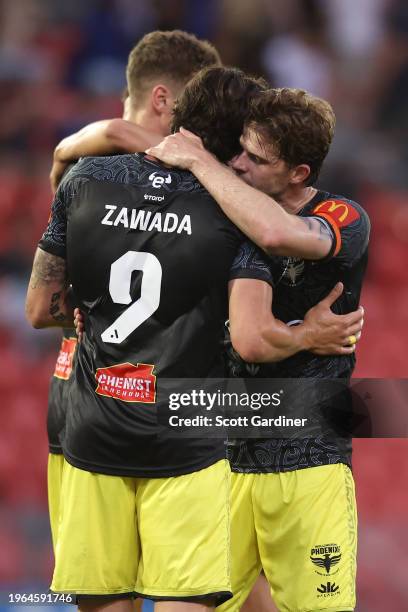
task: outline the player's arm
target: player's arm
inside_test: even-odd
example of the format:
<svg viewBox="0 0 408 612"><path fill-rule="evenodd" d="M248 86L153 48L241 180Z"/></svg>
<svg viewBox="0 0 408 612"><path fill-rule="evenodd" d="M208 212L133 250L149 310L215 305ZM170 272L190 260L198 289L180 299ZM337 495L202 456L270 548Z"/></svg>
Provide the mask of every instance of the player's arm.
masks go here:
<svg viewBox="0 0 408 612"><path fill-rule="evenodd" d="M73 318L73 307L71 303L69 287L66 270L66 263L64 259L37 248L34 259L33 266L26 299L26 318L34 328L38 329L46 327L65 327L72 326Z"/></svg>
<svg viewBox="0 0 408 612"><path fill-rule="evenodd" d="M73 171L72 169L60 186L51 207L51 212L46 229L42 236L34 258L31 276L26 297L26 316L28 320L35 328L52 327L73 327L73 307L71 303L66 261L67 223L67 208L70 204L74 195L74 188L68 177ZM75 185L79 188L78 180Z"/></svg>
<svg viewBox="0 0 408 612"><path fill-rule="evenodd" d="M88 125L76 133L65 138L58 144L54 152L53 165L50 175L50 181L53 192L55 192L67 165L83 156L100 156L121 153L144 151L147 147L152 146L161 141L162 136L147 130L131 122L118 118L113 119L100 121Z"/></svg>
<svg viewBox="0 0 408 612"><path fill-rule="evenodd" d="M181 127L181 131L166 138L157 146L150 148L147 152L165 163L190 170L215 199L225 213L242 232L267 253L272 254L296 256L305 259L319 260L328 256L333 250L334 237L330 228L315 217L304 218L287 213L275 200L246 184L232 171L218 160L203 147L201 139Z"/></svg>
<svg viewBox="0 0 408 612"><path fill-rule="evenodd" d="M216 200L224 212L239 229L264 251L268 254L288 255L305 259L318 260L327 257L333 249L333 236L331 228L315 217L302 217L287 213L275 200L250 186L245 183L229 168L221 163L213 156L206 151L199 155L189 169Z"/></svg>
<svg viewBox="0 0 408 612"><path fill-rule="evenodd" d="M355 346L347 346L349 335L360 335L362 324L362 311L358 310L347 315L335 315L330 308L343 291L343 283L338 283L328 296L308 312L303 323L297 326L288 326L275 318L272 313L273 290L269 283L253 278L238 278L229 282L229 314L231 341L234 348L245 361L255 363L279 361L305 350L321 355L341 355L350 354L355 350Z"/></svg>

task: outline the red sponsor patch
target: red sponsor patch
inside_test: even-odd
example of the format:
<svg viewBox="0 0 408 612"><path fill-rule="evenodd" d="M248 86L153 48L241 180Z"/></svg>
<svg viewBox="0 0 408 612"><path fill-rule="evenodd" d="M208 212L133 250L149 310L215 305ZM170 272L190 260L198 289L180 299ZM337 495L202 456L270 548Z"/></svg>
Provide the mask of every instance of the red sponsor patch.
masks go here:
<svg viewBox="0 0 408 612"><path fill-rule="evenodd" d="M354 222L360 217L360 213L350 204L342 200L329 200L321 203L313 209L314 214L325 216L329 216L331 219L339 228L348 226Z"/></svg>
<svg viewBox="0 0 408 612"><path fill-rule="evenodd" d="M63 338L58 356L54 373L55 377L65 380L69 379L72 369L73 359L77 343L77 338Z"/></svg>
<svg viewBox="0 0 408 612"><path fill-rule="evenodd" d="M153 375L154 365L139 363L136 365L128 363L124 363L104 368L98 368L95 375L98 385L95 392L100 395L129 402L155 403L156 395L156 376Z"/></svg>

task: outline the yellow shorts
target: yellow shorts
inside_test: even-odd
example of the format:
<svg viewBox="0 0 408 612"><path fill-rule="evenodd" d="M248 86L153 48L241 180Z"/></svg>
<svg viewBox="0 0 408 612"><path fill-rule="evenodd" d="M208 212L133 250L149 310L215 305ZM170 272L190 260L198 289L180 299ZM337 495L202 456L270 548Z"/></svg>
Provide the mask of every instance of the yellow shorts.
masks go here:
<svg viewBox="0 0 408 612"><path fill-rule="evenodd" d="M91 595L116 595L134 593L153 599L186 599L210 596L217 604L231 597L229 522L230 468L225 459L207 468L191 474L176 477L152 479L112 476L92 473L75 468L66 462L64 466L59 524L56 549L56 562L51 591Z"/></svg>
<svg viewBox="0 0 408 612"><path fill-rule="evenodd" d="M47 474L48 492L48 498L49 514L53 547L55 553L56 537L58 530L58 526L60 506L60 500L63 468L64 464L64 456L61 454L57 454L49 453L48 460L48 470Z"/></svg>
<svg viewBox="0 0 408 612"><path fill-rule="evenodd" d="M222 612L238 612L248 595L262 568L271 586L274 600L280 612L347 611L355 609L356 548L357 544L357 522L354 483L350 469L342 464L334 464L281 473L265 474L232 474L231 529L232 562L231 579L234 596L219 608Z"/></svg>

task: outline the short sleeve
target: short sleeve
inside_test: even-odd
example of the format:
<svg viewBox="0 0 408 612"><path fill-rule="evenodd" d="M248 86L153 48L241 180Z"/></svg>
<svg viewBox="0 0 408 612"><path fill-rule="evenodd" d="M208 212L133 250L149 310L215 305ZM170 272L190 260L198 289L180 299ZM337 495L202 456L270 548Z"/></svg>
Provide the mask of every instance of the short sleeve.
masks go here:
<svg viewBox="0 0 408 612"><path fill-rule="evenodd" d="M38 244L39 248L53 255L66 259L67 217L67 211L72 201L79 189L83 179L75 177L75 166L71 166L65 174L58 188L51 206L51 211L47 226Z"/></svg>
<svg viewBox="0 0 408 612"><path fill-rule="evenodd" d="M66 254L66 227L67 223L66 210L66 204L63 192L59 187L51 207L51 212L47 226L39 242L39 248L49 253L60 257L65 258Z"/></svg>
<svg viewBox="0 0 408 612"><path fill-rule="evenodd" d="M269 263L268 258L254 243L247 241L242 243L239 249L230 271L230 280L245 278L250 278L264 281L273 286L273 277L270 264Z"/></svg>
<svg viewBox="0 0 408 612"><path fill-rule="evenodd" d="M315 217L323 219L327 222L333 232L335 239L332 257L336 257L336 260L346 266L354 265L363 255L367 248L370 234L370 223L368 215L361 206L350 200L333 198L320 203L314 208L312 213Z"/></svg>

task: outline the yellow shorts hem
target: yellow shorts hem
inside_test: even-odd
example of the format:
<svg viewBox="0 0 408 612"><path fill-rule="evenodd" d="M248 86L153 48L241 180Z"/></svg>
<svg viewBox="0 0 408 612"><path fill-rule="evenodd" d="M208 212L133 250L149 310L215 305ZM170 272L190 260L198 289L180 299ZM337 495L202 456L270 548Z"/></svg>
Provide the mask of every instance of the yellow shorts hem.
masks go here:
<svg viewBox="0 0 408 612"><path fill-rule="evenodd" d="M216 586L210 586L205 589L185 589L181 590L167 589L157 589L145 587L141 588L135 587L134 592L141 595L159 597L188 597L197 596L197 597L221 593L231 593L231 588L224 585L218 585Z"/></svg>
<svg viewBox="0 0 408 612"><path fill-rule="evenodd" d="M303 609L293 612L354 612L355 608L355 606L351 607L345 606L337 606L337 607L315 608L306 611Z"/></svg>
<svg viewBox="0 0 408 612"><path fill-rule="evenodd" d="M72 587L68 588L60 589L57 587L51 586L50 590L54 593L70 594L81 595L109 595L133 593L134 591L133 585L127 588L122 588L100 589L96 587L92 587L88 589Z"/></svg>

